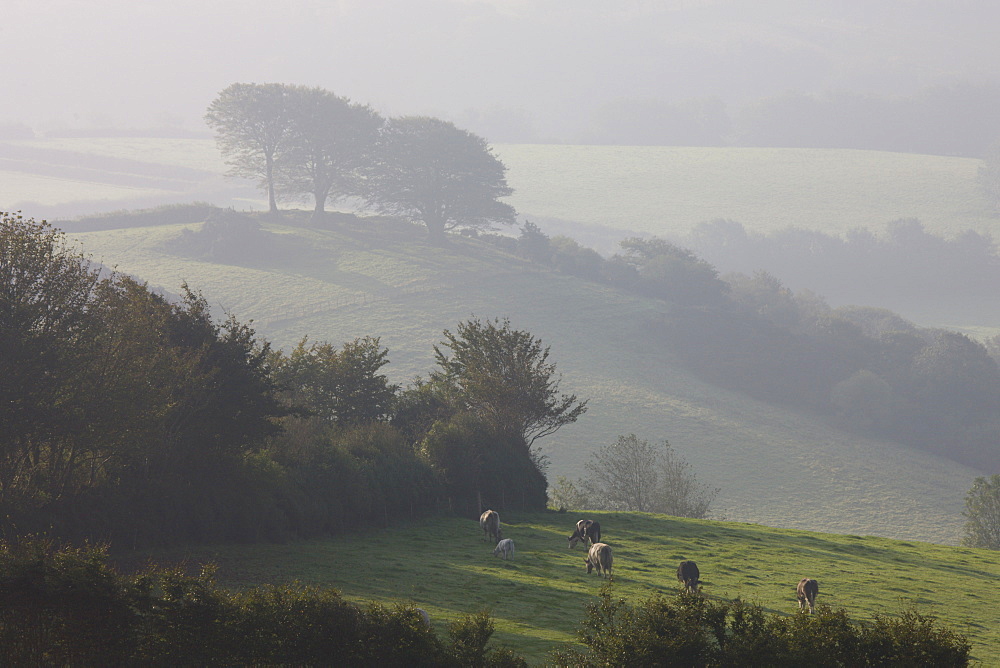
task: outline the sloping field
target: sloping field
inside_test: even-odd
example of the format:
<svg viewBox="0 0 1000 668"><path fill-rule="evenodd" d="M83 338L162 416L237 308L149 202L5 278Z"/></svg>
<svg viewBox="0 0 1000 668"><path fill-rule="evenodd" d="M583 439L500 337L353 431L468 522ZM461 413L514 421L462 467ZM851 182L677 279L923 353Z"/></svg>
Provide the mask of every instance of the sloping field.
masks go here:
<svg viewBox="0 0 1000 668"><path fill-rule="evenodd" d="M426 245L419 236L358 225L331 230L271 225L255 256L227 264L189 259L165 253L163 244L181 233L183 225L72 234L98 260L176 294L184 280L216 305L253 324L259 334L286 350L304 336L337 344L365 335L378 336L389 351L388 374L403 385L433 369L433 345L441 341L442 331L473 315L484 318L509 317L514 327L532 332L551 347L551 358L563 375L562 390L589 399L589 411L576 423L539 442L551 462L550 479L581 476L590 453L629 432L653 441L668 439L706 483L721 489L715 508L716 517L783 527L950 543L960 540L965 492L981 472L891 443L863 439L834 429L815 419L711 386L686 373L651 334L650 319L670 316L663 303L634 297L544 270L469 240L457 239L447 250Z"/></svg>
<svg viewBox="0 0 1000 668"><path fill-rule="evenodd" d="M517 550L511 562L493 557L475 519L439 518L327 540L278 545L195 547L151 553L157 562L217 563L219 583L233 588L293 582L335 588L354 601L404 602L426 609L438 634L445 637L449 621L488 608L497 622L494 642L510 647L537 665L551 649L573 642L587 603L595 601L603 580L585 572L583 548L568 550L566 538L579 517L598 519L603 527L602 539L614 549L613 593L636 603L658 592L670 596L677 590L676 567L681 559L694 559L701 569L702 592L710 598L728 600L737 597L758 603L770 613L789 615L797 610L794 588L800 577L815 577L821 586L817 604L845 609L853 620L867 620L875 613L895 615L912 605L967 636L973 644L973 656L987 666L1000 665L1000 569L995 552L865 537L789 531L729 522L703 522L650 514L588 513L501 514L504 536L513 538ZM131 562L143 562L143 555L130 555Z"/></svg>

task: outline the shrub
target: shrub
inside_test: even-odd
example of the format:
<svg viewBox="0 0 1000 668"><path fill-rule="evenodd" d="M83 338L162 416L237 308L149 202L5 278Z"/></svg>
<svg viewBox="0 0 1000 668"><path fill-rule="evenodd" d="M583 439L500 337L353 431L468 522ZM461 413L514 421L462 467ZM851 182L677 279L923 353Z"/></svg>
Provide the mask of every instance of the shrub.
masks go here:
<svg viewBox="0 0 1000 668"><path fill-rule="evenodd" d="M908 609L897 618L876 615L871 623L853 622L844 611L821 606L815 615L798 614L790 616L766 614L760 605L743 601L716 602L685 591L671 599L657 595L635 606L613 596L611 583L602 588L599 602L589 604L578 636L589 652L563 648L549 655L555 666L604 666L608 665L657 666L860 666L939 667L968 665L971 646L963 635L939 625L933 618Z"/></svg>

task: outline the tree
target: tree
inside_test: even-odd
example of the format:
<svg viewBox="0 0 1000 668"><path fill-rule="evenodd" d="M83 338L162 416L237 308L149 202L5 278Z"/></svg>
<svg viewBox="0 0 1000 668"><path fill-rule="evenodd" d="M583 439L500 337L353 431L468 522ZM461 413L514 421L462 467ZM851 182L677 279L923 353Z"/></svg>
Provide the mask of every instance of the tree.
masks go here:
<svg viewBox="0 0 1000 668"><path fill-rule="evenodd" d="M1000 475L993 475L989 478L981 477L976 478L973 486L966 495L966 507L962 514L966 517L964 544L971 547L981 547L1000 551Z"/></svg>
<svg viewBox="0 0 1000 668"><path fill-rule="evenodd" d="M92 321L86 309L100 280L99 269L66 245L64 235L44 221L39 222L6 212L0 214L0 380L0 501L9 501L12 495L26 496L34 487L41 467L54 464L56 459L48 456L50 443L65 443L71 436L72 410L67 404L67 387L76 386L87 370L80 351L87 347Z"/></svg>
<svg viewBox="0 0 1000 668"><path fill-rule="evenodd" d="M353 425L380 420L389 414L398 386L390 383L379 370L388 363L388 350L381 347L378 337L364 337L345 343L339 351L329 343L323 342L307 345L307 338L303 338L288 356L278 351L273 354L270 362L276 382L290 393L293 406L300 407L328 422L346 425Z"/></svg>
<svg viewBox="0 0 1000 668"><path fill-rule="evenodd" d="M615 443L597 450L586 465L589 475L586 482L581 481L579 487L587 490L588 501L600 503L599 509L664 513L682 517L704 518L718 491L699 483L689 464L678 456L667 441L654 445L632 434L618 438Z"/></svg>
<svg viewBox="0 0 1000 668"><path fill-rule="evenodd" d="M431 375L432 380L449 388L453 402L458 406L475 414L500 431L511 433L521 439L529 451L535 441L578 419L586 410L586 401L578 401L576 395L560 394L555 365L548 361L550 349L528 332L513 329L508 319L489 321L474 318L458 325L457 332L444 331L445 340L433 348L439 369Z"/></svg>
<svg viewBox="0 0 1000 668"><path fill-rule="evenodd" d="M362 171L370 162L383 120L374 110L365 105L355 104L324 89L296 87L290 90L288 99L290 129L284 149L278 159L280 170L280 192L292 197L308 194L312 196L315 204L314 217L322 215L327 200L362 195Z"/></svg>
<svg viewBox="0 0 1000 668"><path fill-rule="evenodd" d="M216 132L217 145L230 167L229 175L260 180L260 185L267 191L270 213L277 213L275 182L276 160L290 139L292 126L289 99L292 88L283 84L234 83L222 91L210 105L205 116L206 123Z"/></svg>
<svg viewBox="0 0 1000 668"><path fill-rule="evenodd" d="M383 212L406 216L427 226L430 238L436 242L443 242L445 232L458 227L493 230L496 224L507 225L515 223L515 210L508 204L498 200L513 193L506 181L506 167L492 152L484 139L445 121L428 117L402 117L389 120L376 151L376 160L371 172L366 199L370 205Z"/></svg>
<svg viewBox="0 0 1000 668"><path fill-rule="evenodd" d="M728 287L718 276L717 270L707 262L697 257L690 251L662 239L645 239L632 237L619 242L624 252L615 258L636 269L631 288L641 293L683 305L719 305L724 303Z"/></svg>

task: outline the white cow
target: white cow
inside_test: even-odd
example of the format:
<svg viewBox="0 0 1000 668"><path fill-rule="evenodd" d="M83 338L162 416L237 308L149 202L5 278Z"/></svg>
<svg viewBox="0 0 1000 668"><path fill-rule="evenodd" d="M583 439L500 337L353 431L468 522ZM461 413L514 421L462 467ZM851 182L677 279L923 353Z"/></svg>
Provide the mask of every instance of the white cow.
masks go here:
<svg viewBox="0 0 1000 668"><path fill-rule="evenodd" d="M499 541L493 552L494 556L502 556L504 560L514 557L515 549L514 540L507 538Z"/></svg>

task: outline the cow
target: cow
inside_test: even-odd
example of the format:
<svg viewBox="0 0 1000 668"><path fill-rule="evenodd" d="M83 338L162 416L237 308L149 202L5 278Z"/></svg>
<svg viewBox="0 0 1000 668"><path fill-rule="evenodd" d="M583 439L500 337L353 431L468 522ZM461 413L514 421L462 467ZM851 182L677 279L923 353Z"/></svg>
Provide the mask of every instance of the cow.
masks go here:
<svg viewBox="0 0 1000 668"><path fill-rule="evenodd" d="M585 563L587 567L587 573L590 574L595 567L599 576L611 578L612 573L613 557L611 547L604 543L595 543L590 548Z"/></svg>
<svg viewBox="0 0 1000 668"><path fill-rule="evenodd" d="M423 627L429 629L431 628L431 624L429 614L423 609L418 607L414 609L420 617Z"/></svg>
<svg viewBox="0 0 1000 668"><path fill-rule="evenodd" d="M590 544L601 542L601 532L600 525L597 521L580 519L577 523L573 533L568 539L568 545L571 550L579 542L583 542L586 547L589 539Z"/></svg>
<svg viewBox="0 0 1000 668"><path fill-rule="evenodd" d="M492 537L495 544L502 540L502 535L500 525L499 516L497 512L490 509L484 512L480 518L480 525L484 533L484 541Z"/></svg>
<svg viewBox="0 0 1000 668"><path fill-rule="evenodd" d="M807 605L810 615L814 610L815 599L818 594L818 584L817 580L809 578L804 578L799 581L796 590L796 595L798 600L800 611L804 611Z"/></svg>
<svg viewBox="0 0 1000 668"><path fill-rule="evenodd" d="M682 584L687 591L694 593L699 592L699 586L703 582L699 579L700 575L699 569L694 561L688 560L680 561L677 571L677 578Z"/></svg>
<svg viewBox="0 0 1000 668"><path fill-rule="evenodd" d="M511 559L513 558L515 551L514 540L507 538L499 541L494 549L493 554L495 556L502 556L504 560Z"/></svg>

